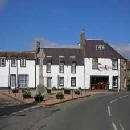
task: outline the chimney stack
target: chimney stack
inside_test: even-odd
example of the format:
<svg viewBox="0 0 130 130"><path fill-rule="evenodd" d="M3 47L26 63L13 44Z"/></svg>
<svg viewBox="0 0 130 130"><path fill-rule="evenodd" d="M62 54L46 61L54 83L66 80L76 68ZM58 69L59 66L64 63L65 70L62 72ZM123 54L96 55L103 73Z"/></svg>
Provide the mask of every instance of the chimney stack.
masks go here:
<svg viewBox="0 0 130 130"><path fill-rule="evenodd" d="M86 41L85 36L85 30L82 30L80 36L80 48L82 51L84 57L85 55L85 46L86 42L84 41Z"/></svg>
<svg viewBox="0 0 130 130"><path fill-rule="evenodd" d="M36 53L38 54L40 50L40 40L37 40L36 43Z"/></svg>

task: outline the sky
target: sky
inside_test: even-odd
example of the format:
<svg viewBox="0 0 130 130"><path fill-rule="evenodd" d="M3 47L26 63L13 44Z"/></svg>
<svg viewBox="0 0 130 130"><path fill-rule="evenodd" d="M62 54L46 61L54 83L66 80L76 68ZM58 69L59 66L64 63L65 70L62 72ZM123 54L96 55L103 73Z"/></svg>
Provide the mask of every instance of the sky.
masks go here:
<svg viewBox="0 0 130 130"><path fill-rule="evenodd" d="M0 51L20 51L29 50L31 45L35 43L35 40L40 39L45 40L58 45L69 45L67 46L75 45L79 42L81 29L84 29L86 33L86 39L102 39L109 43L120 51L124 50L128 50L127 55L130 56L130 0L0 0Z"/></svg>

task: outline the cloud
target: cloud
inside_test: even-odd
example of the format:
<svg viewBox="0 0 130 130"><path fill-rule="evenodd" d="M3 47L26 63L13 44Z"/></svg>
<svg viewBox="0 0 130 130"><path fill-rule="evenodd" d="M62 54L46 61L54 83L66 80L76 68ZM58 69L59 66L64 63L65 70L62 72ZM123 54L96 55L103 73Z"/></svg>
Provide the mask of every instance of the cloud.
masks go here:
<svg viewBox="0 0 130 130"><path fill-rule="evenodd" d="M111 44L112 47L116 50L123 56L129 60L130 60L130 44L119 44L115 45Z"/></svg>
<svg viewBox="0 0 130 130"><path fill-rule="evenodd" d="M39 38L35 39L35 41L38 40L40 40L40 47L43 48L76 48L79 46L75 44L74 45L70 44L60 44L44 39L37 39ZM31 50L35 50L36 44L35 42L31 44L29 48Z"/></svg>

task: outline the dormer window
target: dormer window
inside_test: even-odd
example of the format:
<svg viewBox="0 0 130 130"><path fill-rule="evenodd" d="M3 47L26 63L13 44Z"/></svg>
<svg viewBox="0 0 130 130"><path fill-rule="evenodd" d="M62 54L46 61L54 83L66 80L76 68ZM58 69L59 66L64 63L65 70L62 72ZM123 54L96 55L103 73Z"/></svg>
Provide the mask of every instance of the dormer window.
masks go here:
<svg viewBox="0 0 130 130"><path fill-rule="evenodd" d="M105 46L103 45L96 45L96 49L97 51L101 51L105 49Z"/></svg>
<svg viewBox="0 0 130 130"><path fill-rule="evenodd" d="M0 58L0 67L5 67L6 65L6 59L4 58Z"/></svg>

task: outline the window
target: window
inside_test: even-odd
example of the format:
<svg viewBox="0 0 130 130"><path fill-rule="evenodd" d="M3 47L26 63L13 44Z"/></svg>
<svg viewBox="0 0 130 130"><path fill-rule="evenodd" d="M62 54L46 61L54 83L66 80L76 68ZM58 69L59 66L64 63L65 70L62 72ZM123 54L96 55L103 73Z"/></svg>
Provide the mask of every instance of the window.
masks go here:
<svg viewBox="0 0 130 130"><path fill-rule="evenodd" d="M92 61L92 69L98 69L98 58L93 58Z"/></svg>
<svg viewBox="0 0 130 130"><path fill-rule="evenodd" d="M76 77L71 77L71 85L72 87L76 87Z"/></svg>
<svg viewBox="0 0 130 130"><path fill-rule="evenodd" d="M96 49L97 51L101 51L105 49L104 45L96 45Z"/></svg>
<svg viewBox="0 0 130 130"><path fill-rule="evenodd" d="M60 62L59 65L59 71L60 73L64 73L64 62Z"/></svg>
<svg viewBox="0 0 130 130"><path fill-rule="evenodd" d="M18 80L19 88L24 88L28 87L28 75L19 75Z"/></svg>
<svg viewBox="0 0 130 130"><path fill-rule="evenodd" d="M118 87L118 76L113 76L113 87Z"/></svg>
<svg viewBox="0 0 130 130"><path fill-rule="evenodd" d="M64 77L59 77L59 86L64 86Z"/></svg>
<svg viewBox="0 0 130 130"><path fill-rule="evenodd" d="M11 67L16 67L16 63L17 65L16 60L16 59L11 59Z"/></svg>
<svg viewBox="0 0 130 130"><path fill-rule="evenodd" d="M117 70L118 68L118 60L116 59L112 59L112 68L113 70Z"/></svg>
<svg viewBox="0 0 130 130"><path fill-rule="evenodd" d="M76 61L72 62L71 69L71 73L74 74L76 73L76 62L74 62Z"/></svg>
<svg viewBox="0 0 130 130"><path fill-rule="evenodd" d="M26 59L20 59L20 67L26 67Z"/></svg>
<svg viewBox="0 0 130 130"><path fill-rule="evenodd" d="M5 58L1 58L0 61L0 67L5 67L6 65L6 59Z"/></svg>
<svg viewBox="0 0 130 130"><path fill-rule="evenodd" d="M51 62L47 62L46 68L46 72L49 73L51 73Z"/></svg>

